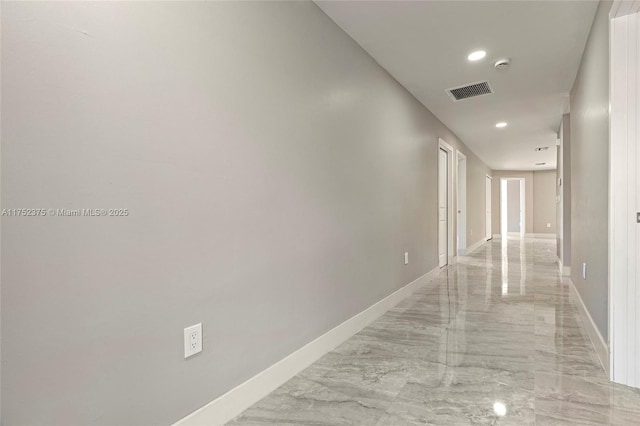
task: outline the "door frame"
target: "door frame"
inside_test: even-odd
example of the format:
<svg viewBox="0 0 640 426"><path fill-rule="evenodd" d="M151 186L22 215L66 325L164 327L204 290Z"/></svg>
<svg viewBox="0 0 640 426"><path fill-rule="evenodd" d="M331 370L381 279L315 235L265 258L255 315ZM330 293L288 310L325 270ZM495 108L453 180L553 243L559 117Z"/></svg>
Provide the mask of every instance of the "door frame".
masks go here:
<svg viewBox="0 0 640 426"><path fill-rule="evenodd" d="M493 196L493 177L487 174L485 176L485 204L487 203L486 199L489 198L489 206L485 205L485 240L489 241L493 239L493 233L492 235L493 229L492 223L493 217L493 210L492 206ZM487 197L486 190L487 178L490 182L489 186L491 193L489 197ZM487 211L490 211L489 218L488 223L486 219L487 214ZM489 224L488 229L487 228L487 223Z"/></svg>
<svg viewBox="0 0 640 426"><path fill-rule="evenodd" d="M507 206L504 202L506 185L506 182L516 180L520 182L519 188L520 198L520 231L519 233L522 238L525 234L526 222L526 199L525 177L500 177L500 233L502 238L505 239L508 235L507 213Z"/></svg>
<svg viewBox="0 0 640 426"><path fill-rule="evenodd" d="M454 158L454 148L441 138L439 136L438 141L438 149L444 149L447 153L447 217L447 261L445 265L449 265L454 257L454 233L453 226L454 222L453 211L454 211L453 204L453 194L454 190L453 185L453 174L454 166L453 162Z"/></svg>
<svg viewBox="0 0 640 426"><path fill-rule="evenodd" d="M637 313L640 309L640 270L637 260L640 255L640 228L636 216L640 209L640 146L638 142L640 119L640 20L640 2L615 0L610 11L610 78L609 190L609 237L608 252L609 274L608 278L609 318L608 324L609 346L599 334L595 338L604 353L598 353L612 381L640 388L640 317Z"/></svg>
<svg viewBox="0 0 640 426"><path fill-rule="evenodd" d="M466 233L467 213L466 186L467 188L467 157L457 149L456 158L456 180L457 184L456 199L457 225L456 229L457 243L456 247L458 255L463 255L466 253L467 243Z"/></svg>

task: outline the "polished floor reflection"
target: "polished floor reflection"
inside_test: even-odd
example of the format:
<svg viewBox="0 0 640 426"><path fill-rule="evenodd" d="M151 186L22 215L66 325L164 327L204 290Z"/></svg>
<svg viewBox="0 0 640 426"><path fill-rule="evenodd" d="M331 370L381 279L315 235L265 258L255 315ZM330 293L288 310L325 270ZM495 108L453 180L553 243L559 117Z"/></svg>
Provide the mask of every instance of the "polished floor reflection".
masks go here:
<svg viewBox="0 0 640 426"><path fill-rule="evenodd" d="M458 258L457 264L444 269L438 277L359 333L249 409L230 424L237 425L284 424L315 425L381 425L554 424L640 425L640 391L611 383L607 379L585 332L567 287L562 284L555 261L555 240L514 240L489 242L470 255Z"/></svg>

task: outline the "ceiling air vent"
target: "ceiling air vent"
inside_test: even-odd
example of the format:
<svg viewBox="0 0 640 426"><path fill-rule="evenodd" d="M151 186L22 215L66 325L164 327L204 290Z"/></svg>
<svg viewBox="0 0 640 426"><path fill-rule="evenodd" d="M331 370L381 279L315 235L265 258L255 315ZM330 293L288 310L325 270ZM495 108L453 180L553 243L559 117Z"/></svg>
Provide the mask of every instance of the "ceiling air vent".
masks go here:
<svg viewBox="0 0 640 426"><path fill-rule="evenodd" d="M474 97L486 95L494 93L488 81L480 82L454 88L446 89L447 94L451 97L454 102Z"/></svg>

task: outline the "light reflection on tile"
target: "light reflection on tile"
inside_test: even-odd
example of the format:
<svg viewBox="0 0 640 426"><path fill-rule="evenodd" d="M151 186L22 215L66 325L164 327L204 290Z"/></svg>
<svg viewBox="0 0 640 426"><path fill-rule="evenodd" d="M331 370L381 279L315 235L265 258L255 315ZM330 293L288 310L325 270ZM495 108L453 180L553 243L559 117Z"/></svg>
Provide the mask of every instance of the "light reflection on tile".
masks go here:
<svg viewBox="0 0 640 426"><path fill-rule="evenodd" d="M510 238L504 241L492 241L468 256L459 257L457 263L442 270L439 276L346 342L242 414L231 423L235 425L302 424L332 425L336 424L389 425L437 424L561 425L568 424L640 424L640 391L609 382L585 332L577 310L570 300L568 287L561 282L554 254L554 240Z"/></svg>

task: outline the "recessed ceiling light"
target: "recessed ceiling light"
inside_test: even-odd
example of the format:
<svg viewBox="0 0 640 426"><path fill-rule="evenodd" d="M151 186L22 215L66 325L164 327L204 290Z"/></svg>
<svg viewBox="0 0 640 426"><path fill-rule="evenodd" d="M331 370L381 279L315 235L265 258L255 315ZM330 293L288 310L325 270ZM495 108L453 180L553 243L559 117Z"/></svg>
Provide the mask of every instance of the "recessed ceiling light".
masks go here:
<svg viewBox="0 0 640 426"><path fill-rule="evenodd" d="M494 125L498 128L503 128L507 126L507 123L505 122L499 122Z"/></svg>
<svg viewBox="0 0 640 426"><path fill-rule="evenodd" d="M468 55L468 60L471 61L476 61L481 59L485 57L486 56L486 52L482 50L478 50L480 51L475 51Z"/></svg>

